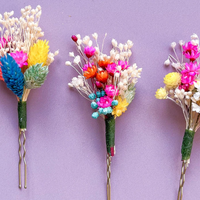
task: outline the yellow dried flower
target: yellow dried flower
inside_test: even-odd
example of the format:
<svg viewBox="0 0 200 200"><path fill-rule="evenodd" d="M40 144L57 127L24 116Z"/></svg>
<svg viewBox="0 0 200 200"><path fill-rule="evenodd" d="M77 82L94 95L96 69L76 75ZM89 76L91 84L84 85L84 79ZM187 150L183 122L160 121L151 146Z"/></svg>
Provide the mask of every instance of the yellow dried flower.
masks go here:
<svg viewBox="0 0 200 200"><path fill-rule="evenodd" d="M48 41L44 40L38 40L37 43L34 44L30 49L28 57L28 67L32 66L36 64L41 64L42 62L44 67L45 66L47 61L49 49Z"/></svg>
<svg viewBox="0 0 200 200"><path fill-rule="evenodd" d="M164 78L164 82L166 86L167 89L175 89L181 82L181 77L180 73L176 72L174 72L167 74Z"/></svg>
<svg viewBox="0 0 200 200"><path fill-rule="evenodd" d="M167 95L166 89L161 87L161 88L156 91L155 97L158 99L166 99Z"/></svg>
<svg viewBox="0 0 200 200"><path fill-rule="evenodd" d="M127 106L130 104L125 100L127 99L121 100L123 99L119 96L117 100L118 100L118 105L114 107L112 114L112 116L113 114L115 118L121 116L123 112L125 112L127 110Z"/></svg>

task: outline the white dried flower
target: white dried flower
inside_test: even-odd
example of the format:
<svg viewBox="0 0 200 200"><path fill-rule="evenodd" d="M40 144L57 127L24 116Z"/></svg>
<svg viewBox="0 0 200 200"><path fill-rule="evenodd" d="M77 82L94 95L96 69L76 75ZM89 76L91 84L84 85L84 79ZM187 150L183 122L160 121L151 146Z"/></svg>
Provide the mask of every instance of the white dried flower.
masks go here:
<svg viewBox="0 0 200 200"><path fill-rule="evenodd" d="M197 34L193 33L195 34L191 35L191 39L194 40L199 39Z"/></svg>
<svg viewBox="0 0 200 200"><path fill-rule="evenodd" d="M198 46L198 41L194 40L191 40L191 43L196 46Z"/></svg>
<svg viewBox="0 0 200 200"><path fill-rule="evenodd" d="M176 42L172 42L171 45L172 48L174 49L176 46Z"/></svg>
<svg viewBox="0 0 200 200"><path fill-rule="evenodd" d="M116 54L115 57L116 60L119 60L120 56L119 54Z"/></svg>
<svg viewBox="0 0 200 200"><path fill-rule="evenodd" d="M71 66L71 62L70 61L66 61L65 63L66 64L64 65Z"/></svg>
<svg viewBox="0 0 200 200"><path fill-rule="evenodd" d="M88 46L91 47L93 43L91 40L90 41L89 39Z"/></svg>
<svg viewBox="0 0 200 200"><path fill-rule="evenodd" d="M75 36L79 39L81 39L81 35L79 34L78 34Z"/></svg>
<svg viewBox="0 0 200 200"><path fill-rule="evenodd" d="M74 61L72 61L76 64L79 64L81 60L80 61L80 56L78 54L74 59Z"/></svg>
<svg viewBox="0 0 200 200"><path fill-rule="evenodd" d="M192 103L192 111L194 111L198 113L200 113L200 106L195 103Z"/></svg>
<svg viewBox="0 0 200 200"><path fill-rule="evenodd" d="M127 43L129 49L132 48L133 44L134 43L130 40L128 40Z"/></svg>
<svg viewBox="0 0 200 200"><path fill-rule="evenodd" d="M73 84L72 83L68 83L68 86L71 88L73 88Z"/></svg>
<svg viewBox="0 0 200 200"><path fill-rule="evenodd" d="M74 52L69 52L69 56L71 57L74 57Z"/></svg>
<svg viewBox="0 0 200 200"><path fill-rule="evenodd" d="M174 69L179 69L180 67L180 63L172 63L172 67L176 68Z"/></svg>
<svg viewBox="0 0 200 200"><path fill-rule="evenodd" d="M180 46L182 46L186 43L182 40L180 40L179 43Z"/></svg>
<svg viewBox="0 0 200 200"><path fill-rule="evenodd" d="M117 68L118 71L122 71L120 70L122 69L120 65L118 65Z"/></svg>
<svg viewBox="0 0 200 200"><path fill-rule="evenodd" d="M124 50L127 51L128 47L128 44L125 44L124 46Z"/></svg>
<svg viewBox="0 0 200 200"><path fill-rule="evenodd" d="M89 40L90 42L90 37L89 36L85 36L82 41L84 45L85 44L88 45Z"/></svg>
<svg viewBox="0 0 200 200"><path fill-rule="evenodd" d="M82 40L80 39L79 40L78 38L77 43L79 46L82 44Z"/></svg>
<svg viewBox="0 0 200 200"><path fill-rule="evenodd" d="M168 66L169 64L170 66L170 60L168 58L164 63L164 65Z"/></svg>
<svg viewBox="0 0 200 200"><path fill-rule="evenodd" d="M176 87L175 93L175 97L181 99L185 98L184 97L184 90L182 88L181 90L177 88Z"/></svg>
<svg viewBox="0 0 200 200"><path fill-rule="evenodd" d="M129 48L128 52L128 56L129 58L132 54L132 52Z"/></svg>
<svg viewBox="0 0 200 200"><path fill-rule="evenodd" d="M95 40L97 40L98 36L98 35L99 34L96 33L92 34L92 35Z"/></svg>
<svg viewBox="0 0 200 200"><path fill-rule="evenodd" d="M59 53L59 50L58 50L54 52L54 54L56 57Z"/></svg>
<svg viewBox="0 0 200 200"><path fill-rule="evenodd" d="M114 39L112 39L112 45L115 47L117 47L117 41Z"/></svg>
<svg viewBox="0 0 200 200"><path fill-rule="evenodd" d="M119 43L118 47L120 50L121 52L123 49L124 45L121 43Z"/></svg>
<svg viewBox="0 0 200 200"><path fill-rule="evenodd" d="M121 77L119 76L121 75L117 72L113 74L115 75L114 76L117 78Z"/></svg>

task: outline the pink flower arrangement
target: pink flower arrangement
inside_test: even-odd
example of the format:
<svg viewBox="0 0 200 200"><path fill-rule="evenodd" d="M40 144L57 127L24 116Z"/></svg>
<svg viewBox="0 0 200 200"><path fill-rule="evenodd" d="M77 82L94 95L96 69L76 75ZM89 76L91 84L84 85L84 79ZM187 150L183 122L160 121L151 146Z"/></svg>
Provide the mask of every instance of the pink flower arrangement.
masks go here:
<svg viewBox="0 0 200 200"><path fill-rule="evenodd" d="M97 102L98 106L102 108L106 108L111 106L112 105L112 101L113 101L110 97L106 96L102 97L100 97L100 101Z"/></svg>
<svg viewBox="0 0 200 200"><path fill-rule="evenodd" d="M118 96L119 95L119 91L116 86L112 85L106 85L105 91L107 95L108 96L112 98L115 96Z"/></svg>
<svg viewBox="0 0 200 200"><path fill-rule="evenodd" d="M20 51L16 51L15 53L10 53L10 54L14 59L16 61L20 68L26 65L28 65L27 61L28 57L26 52L25 54L23 51L18 52Z"/></svg>
<svg viewBox="0 0 200 200"><path fill-rule="evenodd" d="M106 68L107 72L112 76L114 76L114 73L117 72L117 65L114 63L110 63L112 64L108 64Z"/></svg>
<svg viewBox="0 0 200 200"><path fill-rule="evenodd" d="M179 89L183 89L187 91L188 91L190 86L194 84L196 76L197 75L199 74L198 70L200 69L200 65L197 66L197 63L193 63L191 61L188 65L188 63L185 63L185 68L186 69L182 70L181 75L182 73L181 82L182 83L179 87Z"/></svg>
<svg viewBox="0 0 200 200"><path fill-rule="evenodd" d="M95 53L96 49L95 48L91 46L92 47L87 46L86 48L85 46L84 52L88 58L92 57Z"/></svg>
<svg viewBox="0 0 200 200"><path fill-rule="evenodd" d="M194 45L190 42L186 43L183 47L183 56L184 54L186 58L190 59L190 61L194 61L195 60L199 57L200 53L198 51L198 46Z"/></svg>
<svg viewBox="0 0 200 200"><path fill-rule="evenodd" d="M123 70L127 69L130 65L129 66L127 61L120 61L122 60L118 61L118 65L120 65L122 70Z"/></svg>

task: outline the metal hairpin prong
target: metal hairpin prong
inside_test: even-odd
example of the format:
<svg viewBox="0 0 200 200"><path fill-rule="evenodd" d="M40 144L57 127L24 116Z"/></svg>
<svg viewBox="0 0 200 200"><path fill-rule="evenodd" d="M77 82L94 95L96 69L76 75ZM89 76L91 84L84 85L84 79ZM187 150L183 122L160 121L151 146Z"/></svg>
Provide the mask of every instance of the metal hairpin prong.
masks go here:
<svg viewBox="0 0 200 200"><path fill-rule="evenodd" d="M22 188L21 173L21 163L22 159L21 148L21 131L19 128L19 135L18 139L19 145L19 151L18 149L19 157L18 170L19 180L19 188L21 189Z"/></svg>
<svg viewBox="0 0 200 200"><path fill-rule="evenodd" d="M107 156L107 200L111 200L111 161L112 155L111 157L108 153Z"/></svg>
<svg viewBox="0 0 200 200"><path fill-rule="evenodd" d="M23 149L24 153L23 153L24 167L24 187L26 190L27 186L27 165L25 157L26 153L26 150L25 145L26 141L25 128L23 131L23 138L24 136L23 145Z"/></svg>
<svg viewBox="0 0 200 200"><path fill-rule="evenodd" d="M182 163L181 174L179 187L177 200L182 200L183 196L183 188L185 181L185 177L186 171L188 167L190 161L188 160L183 160Z"/></svg>
<svg viewBox="0 0 200 200"><path fill-rule="evenodd" d="M19 177L19 187L21 190L22 186L22 176L21 171L22 155L22 147L21 136L23 133L23 153L24 169L24 187L26 190L27 186L27 165L25 157L26 153L25 142L26 144L26 137L25 133L26 129L19 129L19 139L18 137L19 145L19 162L18 167L19 171L18 169Z"/></svg>

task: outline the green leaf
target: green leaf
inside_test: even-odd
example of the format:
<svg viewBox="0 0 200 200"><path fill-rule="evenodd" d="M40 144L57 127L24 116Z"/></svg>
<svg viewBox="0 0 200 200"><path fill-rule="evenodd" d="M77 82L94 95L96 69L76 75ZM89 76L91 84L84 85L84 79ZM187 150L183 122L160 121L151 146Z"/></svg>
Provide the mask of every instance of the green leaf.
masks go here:
<svg viewBox="0 0 200 200"><path fill-rule="evenodd" d="M125 97L127 102L130 104L134 98L135 94L135 89L136 91L135 84L130 84L132 85L129 85L128 89L125 93Z"/></svg>
<svg viewBox="0 0 200 200"><path fill-rule="evenodd" d="M49 71L48 70L48 66L42 66L42 62L41 64L37 64L30 67L26 70L24 74L25 84L26 88L31 89L35 89L41 87L46 79L47 75Z"/></svg>

